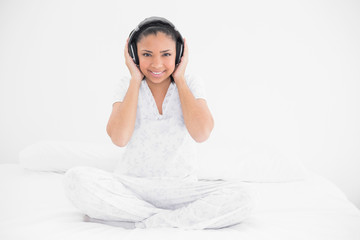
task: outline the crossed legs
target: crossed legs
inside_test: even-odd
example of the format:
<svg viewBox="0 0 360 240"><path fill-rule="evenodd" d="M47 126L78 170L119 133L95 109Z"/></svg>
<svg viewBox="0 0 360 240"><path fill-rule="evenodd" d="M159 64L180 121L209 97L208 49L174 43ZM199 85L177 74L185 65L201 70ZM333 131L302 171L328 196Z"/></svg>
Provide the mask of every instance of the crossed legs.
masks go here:
<svg viewBox="0 0 360 240"><path fill-rule="evenodd" d="M249 216L252 207L250 198L246 191L237 183L222 181L209 181L183 182L179 181L169 182L153 181L124 176L120 177L99 169L88 167L76 167L67 171L64 177L64 184L65 192L70 201L82 212L92 219L97 219L98 222L110 223L125 222L135 222L137 227L149 228L154 227L176 227L190 229L221 228L237 224Z"/></svg>

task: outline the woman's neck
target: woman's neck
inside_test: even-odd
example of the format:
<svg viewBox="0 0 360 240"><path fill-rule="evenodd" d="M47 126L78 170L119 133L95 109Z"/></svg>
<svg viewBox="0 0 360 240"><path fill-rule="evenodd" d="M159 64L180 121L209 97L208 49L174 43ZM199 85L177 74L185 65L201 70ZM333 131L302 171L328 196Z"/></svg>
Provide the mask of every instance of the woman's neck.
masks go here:
<svg viewBox="0 0 360 240"><path fill-rule="evenodd" d="M163 96L165 95L171 83L171 79L170 78L167 80L165 80L160 83L154 83L146 79L147 84L149 87L154 96L158 95Z"/></svg>

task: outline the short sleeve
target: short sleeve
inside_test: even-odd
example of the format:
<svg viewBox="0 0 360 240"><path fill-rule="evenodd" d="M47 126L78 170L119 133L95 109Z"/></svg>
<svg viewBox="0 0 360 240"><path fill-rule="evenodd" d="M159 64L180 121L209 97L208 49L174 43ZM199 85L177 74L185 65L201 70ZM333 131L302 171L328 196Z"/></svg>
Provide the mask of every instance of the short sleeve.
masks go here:
<svg viewBox="0 0 360 240"><path fill-rule="evenodd" d="M202 98L206 100L206 94L203 81L201 77L197 76L192 76L188 75L185 77L189 88L196 99L197 98Z"/></svg>
<svg viewBox="0 0 360 240"><path fill-rule="evenodd" d="M118 102L122 102L127 92L129 85L130 79L127 77L121 77L115 84L113 94L113 99L112 103Z"/></svg>

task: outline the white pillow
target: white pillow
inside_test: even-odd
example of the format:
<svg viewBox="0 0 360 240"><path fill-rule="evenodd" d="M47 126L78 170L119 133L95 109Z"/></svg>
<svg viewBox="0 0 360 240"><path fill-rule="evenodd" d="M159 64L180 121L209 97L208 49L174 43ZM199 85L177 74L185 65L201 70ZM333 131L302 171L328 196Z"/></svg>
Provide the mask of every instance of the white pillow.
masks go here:
<svg viewBox="0 0 360 240"><path fill-rule="evenodd" d="M250 146L250 145L237 148L226 146L217 146L204 149L199 149L198 176L199 179L235 179L248 182L285 182L301 180L305 179L307 175L307 171L302 163L296 159L289 159L285 157L277 151L266 146L262 145Z"/></svg>
<svg viewBox="0 0 360 240"><path fill-rule="evenodd" d="M305 179L307 172L301 162L295 159L289 159L278 153L278 151L262 145L244 146L240 148L236 148L229 146L220 146L199 148L198 175L198 179L235 179L250 182L285 182ZM22 150L19 155L19 162L23 167L31 170L59 172L65 172L72 167L77 166L91 166L112 172L121 158L125 148L118 147L111 143L107 144L69 141L43 141L31 145Z"/></svg>
<svg viewBox="0 0 360 240"><path fill-rule="evenodd" d="M121 159L124 149L116 146L110 142L111 143L105 144L84 142L68 141L42 141L31 145L22 150L19 154L19 163L25 168L32 170L42 171L65 172L70 168L76 166L90 166L102 169L108 171L113 171L116 166L117 162Z"/></svg>

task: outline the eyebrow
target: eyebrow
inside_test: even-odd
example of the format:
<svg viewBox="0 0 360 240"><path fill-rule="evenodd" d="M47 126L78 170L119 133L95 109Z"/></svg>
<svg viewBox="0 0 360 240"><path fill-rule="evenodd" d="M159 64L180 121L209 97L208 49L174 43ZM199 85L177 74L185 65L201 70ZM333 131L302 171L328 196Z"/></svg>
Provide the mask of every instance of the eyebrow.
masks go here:
<svg viewBox="0 0 360 240"><path fill-rule="evenodd" d="M162 53L170 51L170 49L165 50L159 52ZM146 50L142 50L142 51L150 53L152 53L152 51Z"/></svg>

